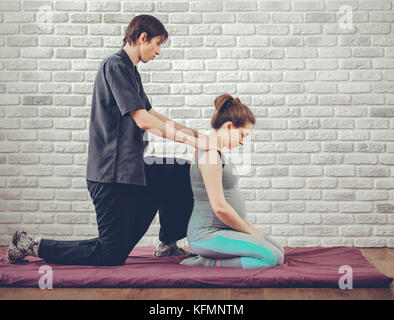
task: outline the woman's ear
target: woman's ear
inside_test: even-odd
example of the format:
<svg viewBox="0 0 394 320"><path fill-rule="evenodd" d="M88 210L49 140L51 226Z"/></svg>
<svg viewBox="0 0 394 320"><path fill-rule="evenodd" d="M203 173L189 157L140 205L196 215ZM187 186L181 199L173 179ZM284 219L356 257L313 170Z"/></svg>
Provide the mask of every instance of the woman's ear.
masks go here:
<svg viewBox="0 0 394 320"><path fill-rule="evenodd" d="M233 123L230 121L229 120L226 124L226 127L229 131L232 127L233 129Z"/></svg>

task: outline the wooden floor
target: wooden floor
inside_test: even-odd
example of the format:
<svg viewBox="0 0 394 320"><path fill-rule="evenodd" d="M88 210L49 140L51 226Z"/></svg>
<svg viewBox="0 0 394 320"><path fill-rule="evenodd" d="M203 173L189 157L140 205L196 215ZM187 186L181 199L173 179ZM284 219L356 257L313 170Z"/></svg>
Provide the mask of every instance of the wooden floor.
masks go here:
<svg viewBox="0 0 394 320"><path fill-rule="evenodd" d="M309 288L252 288L248 289L240 288L212 288L206 289L186 288L154 288L150 289L128 288L123 289L91 288L55 288L51 290L42 290L38 288L0 288L0 300L118 300L264 300L371 300L394 300L394 284L392 283L390 288L378 289L367 289L361 288L349 290L334 289L328 288L315 289ZM370 263L387 276L394 277L394 249L390 248L360 248L362 253Z"/></svg>

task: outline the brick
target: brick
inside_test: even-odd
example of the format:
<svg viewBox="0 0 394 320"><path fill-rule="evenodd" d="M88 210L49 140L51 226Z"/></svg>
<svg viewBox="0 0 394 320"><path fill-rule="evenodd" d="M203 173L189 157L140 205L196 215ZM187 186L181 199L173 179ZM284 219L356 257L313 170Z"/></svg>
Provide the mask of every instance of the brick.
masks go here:
<svg viewBox="0 0 394 320"><path fill-rule="evenodd" d="M227 11L237 11L235 12L244 11L256 11L257 9L257 5L258 5L257 1L228 1L224 2L224 10Z"/></svg>
<svg viewBox="0 0 394 320"><path fill-rule="evenodd" d="M275 23L302 23L303 21L303 14L299 13L277 13L273 12L271 15L272 22Z"/></svg>
<svg viewBox="0 0 394 320"><path fill-rule="evenodd" d="M22 152L31 153L45 153L52 152L53 150L52 144L44 143L36 143L38 142L30 143L26 143L26 142L21 144L21 150ZM46 128L44 125L43 128Z"/></svg>
<svg viewBox="0 0 394 320"><path fill-rule="evenodd" d="M6 86L8 94L9 93L14 93L18 94L23 93L34 93L38 92L38 86L37 84L25 83L8 83Z"/></svg>
<svg viewBox="0 0 394 320"><path fill-rule="evenodd" d="M386 238L356 238L358 239L354 239L354 246L357 247L383 247L387 246L387 242ZM390 239L387 240L390 241Z"/></svg>
<svg viewBox="0 0 394 320"><path fill-rule="evenodd" d="M37 187L37 179L35 178L9 178L7 182L7 186L11 188L16 187L16 188L27 187Z"/></svg>
<svg viewBox="0 0 394 320"><path fill-rule="evenodd" d="M308 236L317 236L321 237L332 236L338 236L338 227L331 226L333 227L327 226L305 226L305 235Z"/></svg>
<svg viewBox="0 0 394 320"><path fill-rule="evenodd" d="M352 215L344 214L323 214L322 217L323 223L326 224L332 224L337 225L350 224L354 223L354 218Z"/></svg>
<svg viewBox="0 0 394 320"><path fill-rule="evenodd" d="M38 140L38 137L37 132L28 132L12 131L8 131L7 134L7 139L10 141L23 141Z"/></svg>
<svg viewBox="0 0 394 320"><path fill-rule="evenodd" d="M23 203L10 201L7 201L7 210L11 211L12 212L29 212L29 213L37 211L39 207L37 203L33 202L27 202Z"/></svg>
<svg viewBox="0 0 394 320"><path fill-rule="evenodd" d="M54 216L51 214L43 214L33 213L35 214L29 213L25 213L27 214L23 214L23 218L22 222L25 223L47 224L53 224L55 221Z"/></svg>
<svg viewBox="0 0 394 320"><path fill-rule="evenodd" d="M203 15L203 22L206 23L221 23L219 24L226 23L230 23L236 21L235 14L225 12L227 13L207 13Z"/></svg>
<svg viewBox="0 0 394 320"><path fill-rule="evenodd" d="M372 235L372 227L368 226L344 226L340 227L340 235L343 236L368 236Z"/></svg>
<svg viewBox="0 0 394 320"><path fill-rule="evenodd" d="M20 11L21 9L21 2L17 1L1 1L0 4L0 11L4 12L5 11Z"/></svg>
<svg viewBox="0 0 394 320"><path fill-rule="evenodd" d="M382 0L378 1L367 1L365 0L360 2L360 6L359 9L362 10L389 10L392 8L391 5L391 1Z"/></svg>
<svg viewBox="0 0 394 320"><path fill-rule="evenodd" d="M321 1L298 1L293 3L294 10L299 11L320 11L324 10L325 7L323 2Z"/></svg>
<svg viewBox="0 0 394 320"><path fill-rule="evenodd" d="M250 24L237 24L233 25L224 25L223 28L223 34L226 35L247 35L254 34L255 32L255 26Z"/></svg>
<svg viewBox="0 0 394 320"><path fill-rule="evenodd" d="M53 54L53 49L45 48L30 48L26 49L22 48L20 54L21 52L21 57L26 58L51 58Z"/></svg>
<svg viewBox="0 0 394 320"><path fill-rule="evenodd" d="M272 234L275 236L294 236L303 235L304 231L304 227L302 226L273 226L272 229Z"/></svg>
<svg viewBox="0 0 394 320"><path fill-rule="evenodd" d="M56 11L85 11L86 9L86 2L84 1L56 1L55 6Z"/></svg>
<svg viewBox="0 0 394 320"><path fill-rule="evenodd" d="M103 43L103 39L98 37L72 37L71 41L72 47L101 47Z"/></svg>
<svg viewBox="0 0 394 320"><path fill-rule="evenodd" d="M1 25L0 26L0 33L1 35L12 34L18 34L19 30L19 25L15 24L3 24Z"/></svg>
<svg viewBox="0 0 394 320"><path fill-rule="evenodd" d="M128 11L137 12L152 12L154 9L154 3L152 2L130 1L132 2L126 1L128 2L122 2L123 8L122 12L130 12Z"/></svg>
<svg viewBox="0 0 394 320"><path fill-rule="evenodd" d="M60 213L56 215L56 222L60 224L84 224L89 223L89 216L85 214L78 213L78 214L69 213L65 214Z"/></svg>
<svg viewBox="0 0 394 320"><path fill-rule="evenodd" d="M71 236L73 233L73 227L71 226L67 226L49 225L41 225L40 228L40 232L42 235L51 236Z"/></svg>
<svg viewBox="0 0 394 320"><path fill-rule="evenodd" d="M0 48L0 58L15 58L19 57L19 53L20 49L16 48Z"/></svg>
<svg viewBox="0 0 394 320"><path fill-rule="evenodd" d="M12 12L8 12L10 13L5 12L4 15L4 22L11 23L23 23L34 22L34 20L35 22L34 13L26 12L16 12L18 13Z"/></svg>
<svg viewBox="0 0 394 320"><path fill-rule="evenodd" d="M49 167L35 166L27 166L29 167L22 168L21 172L23 176L48 176L53 174L53 169Z"/></svg>
<svg viewBox="0 0 394 320"><path fill-rule="evenodd" d="M259 1L259 9L263 11L289 11L291 6L289 1L281 1L275 0L277 1Z"/></svg>
<svg viewBox="0 0 394 320"><path fill-rule="evenodd" d="M120 2L110 1L111 2L105 1L88 1L87 3L88 7L88 11L119 11L121 7L121 6Z"/></svg>
<svg viewBox="0 0 394 320"><path fill-rule="evenodd" d="M54 29L54 26L50 24L42 23L38 24L27 24L22 26L22 32L25 34L52 34Z"/></svg>
<svg viewBox="0 0 394 320"><path fill-rule="evenodd" d="M54 30L55 34L62 35L82 35L87 34L88 30L88 27L83 25L56 25Z"/></svg>
<svg viewBox="0 0 394 320"><path fill-rule="evenodd" d="M76 236L93 237L97 237L98 235L98 233L97 226L75 226L74 229L74 233Z"/></svg>
<svg viewBox="0 0 394 320"><path fill-rule="evenodd" d="M70 37L58 36L44 36L46 37L41 37L39 38L40 46L43 47L65 47L70 46L71 40L70 42Z"/></svg>
<svg viewBox="0 0 394 320"><path fill-rule="evenodd" d="M22 215L17 213L1 213L0 216L0 223L20 223L22 220Z"/></svg>
<svg viewBox="0 0 394 320"><path fill-rule="evenodd" d="M356 224L385 224L386 222L386 218L384 215L372 214L363 214L359 215L355 215L357 216L355 218Z"/></svg>
<svg viewBox="0 0 394 320"><path fill-rule="evenodd" d="M89 25L89 34L92 35L101 35L99 36L106 35L119 35L121 34L121 30L120 26L116 25L106 25L100 24L98 25Z"/></svg>
<svg viewBox="0 0 394 320"><path fill-rule="evenodd" d="M23 1L23 10L26 11L51 11L53 8L53 3L50 1Z"/></svg>
<svg viewBox="0 0 394 320"><path fill-rule="evenodd" d="M101 14L95 13L75 13L70 15L70 21L73 23L100 23L101 21ZM72 9L71 11L76 11ZM104 19L104 22L108 22L106 21Z"/></svg>
<svg viewBox="0 0 394 320"><path fill-rule="evenodd" d="M189 3L181 2L173 2L168 1L164 2L161 2L157 3L157 8L159 12L185 12L189 10Z"/></svg>

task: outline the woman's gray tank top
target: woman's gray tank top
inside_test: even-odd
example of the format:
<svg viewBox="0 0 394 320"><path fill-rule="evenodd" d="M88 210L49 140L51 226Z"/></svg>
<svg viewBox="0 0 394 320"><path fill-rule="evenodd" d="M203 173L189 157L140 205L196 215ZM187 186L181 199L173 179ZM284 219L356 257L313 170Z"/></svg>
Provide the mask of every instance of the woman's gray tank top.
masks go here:
<svg viewBox="0 0 394 320"><path fill-rule="evenodd" d="M206 240L210 237L214 236L212 233L219 230L226 229L233 230L229 226L225 225L216 215L211 206L209 200L201 173L197 166L198 160L205 151L206 150L200 150L197 155L195 161L191 164L190 179L194 200L194 206L188 226L187 235L189 243L192 241ZM242 194L238 187L239 176L237 175L234 167L226 161L223 154L218 151L222 161L222 182L225 199L229 205L231 205L241 218L245 220L246 214L246 205Z"/></svg>

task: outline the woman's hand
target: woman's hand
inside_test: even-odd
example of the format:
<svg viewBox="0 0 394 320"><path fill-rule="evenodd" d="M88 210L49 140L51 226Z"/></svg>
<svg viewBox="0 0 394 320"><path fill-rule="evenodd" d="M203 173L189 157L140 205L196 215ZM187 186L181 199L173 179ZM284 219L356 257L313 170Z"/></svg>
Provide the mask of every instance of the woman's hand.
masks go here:
<svg viewBox="0 0 394 320"><path fill-rule="evenodd" d="M248 234L252 234L250 235L255 236L263 240L265 240L264 236L255 228L254 227L248 220L245 220L246 224L247 223L251 230L251 233Z"/></svg>
<svg viewBox="0 0 394 320"><path fill-rule="evenodd" d="M255 236L263 240L265 240L264 236L259 232L258 231L254 229L251 234L253 236Z"/></svg>

